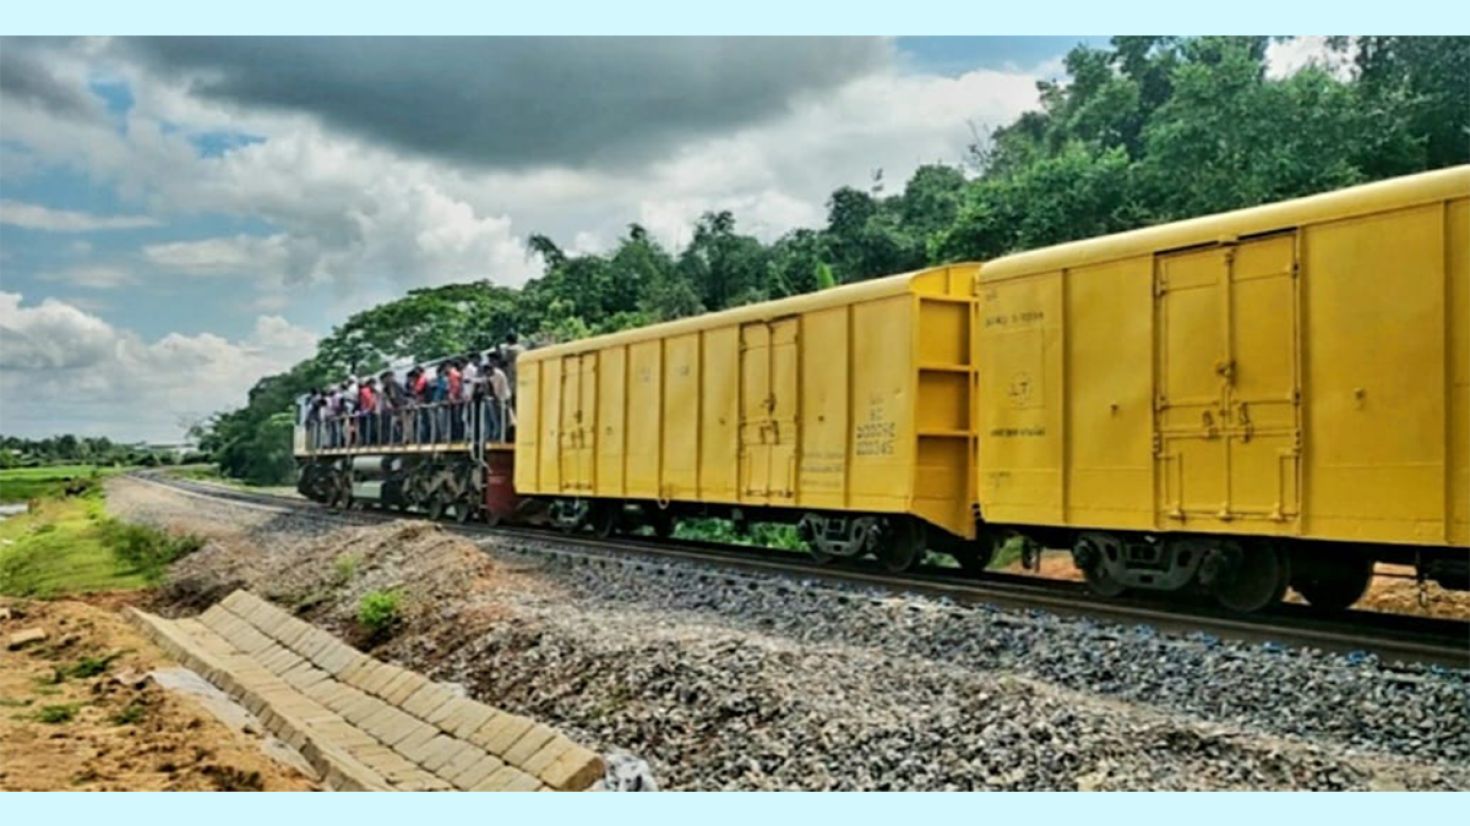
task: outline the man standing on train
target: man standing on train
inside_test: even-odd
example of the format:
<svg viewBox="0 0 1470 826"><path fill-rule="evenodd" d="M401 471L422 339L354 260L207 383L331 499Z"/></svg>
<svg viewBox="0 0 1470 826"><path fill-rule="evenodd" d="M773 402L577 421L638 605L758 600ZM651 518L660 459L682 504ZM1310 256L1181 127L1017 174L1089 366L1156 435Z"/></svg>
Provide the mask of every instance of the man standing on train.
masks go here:
<svg viewBox="0 0 1470 826"><path fill-rule="evenodd" d="M507 442L513 440L514 424L514 409L512 405L512 388L504 368L505 358L499 354L492 354L488 364L489 376L488 382L491 396L490 406L492 418L492 441Z"/></svg>
<svg viewBox="0 0 1470 826"><path fill-rule="evenodd" d="M526 348L520 344L516 332L511 332L506 335L504 344L501 349L503 360L502 366L510 389L509 403L513 406L515 401L514 397L516 385L516 376L517 360L520 354L524 352Z"/></svg>
<svg viewBox="0 0 1470 826"><path fill-rule="evenodd" d="M407 406L404 389L392 370L385 370L380 377L382 382L380 403L384 412L383 418L385 423L383 434L384 442L397 444L402 442L405 429L405 417Z"/></svg>

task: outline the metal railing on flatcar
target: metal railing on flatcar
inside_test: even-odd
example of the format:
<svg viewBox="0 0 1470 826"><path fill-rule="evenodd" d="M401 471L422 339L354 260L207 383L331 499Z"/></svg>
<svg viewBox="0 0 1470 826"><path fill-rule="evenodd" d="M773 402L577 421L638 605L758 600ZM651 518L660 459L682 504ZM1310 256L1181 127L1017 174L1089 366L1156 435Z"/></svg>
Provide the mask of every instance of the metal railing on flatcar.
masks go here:
<svg viewBox="0 0 1470 826"><path fill-rule="evenodd" d="M513 437L512 408L507 402L491 399L474 401L443 402L408 406L397 410L345 414L307 421L304 427L307 453L322 450L353 450L371 447L425 446L462 444L503 443Z"/></svg>

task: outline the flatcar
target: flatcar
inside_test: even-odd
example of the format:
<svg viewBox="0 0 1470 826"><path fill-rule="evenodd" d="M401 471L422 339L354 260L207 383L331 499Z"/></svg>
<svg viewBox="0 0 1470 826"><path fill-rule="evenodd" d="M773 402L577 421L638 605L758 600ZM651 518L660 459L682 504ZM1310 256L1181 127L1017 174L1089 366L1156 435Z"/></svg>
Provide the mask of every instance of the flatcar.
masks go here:
<svg viewBox="0 0 1470 826"><path fill-rule="evenodd" d="M1403 562L1450 588L1470 588L1470 167L1460 167L974 263L953 264L529 351L519 358L515 442L488 438L473 414L453 434L417 422L445 411L410 410L388 445L345 445L298 433L302 492L320 501L413 508L457 518L535 522L604 534L646 525L665 535L678 517L701 515L796 525L815 559L825 562L871 555L900 572L934 549L976 572L1013 536L1039 547L1067 548L1095 591L1206 591L1234 610L1253 611L1277 601L1289 584L1319 608L1338 609L1362 596L1376 561Z"/></svg>

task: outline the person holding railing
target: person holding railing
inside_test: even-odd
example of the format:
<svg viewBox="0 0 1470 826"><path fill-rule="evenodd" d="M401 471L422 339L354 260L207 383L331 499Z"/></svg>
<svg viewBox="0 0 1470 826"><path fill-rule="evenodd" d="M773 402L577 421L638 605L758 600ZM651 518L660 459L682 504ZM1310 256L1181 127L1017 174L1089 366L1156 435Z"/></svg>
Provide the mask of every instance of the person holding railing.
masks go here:
<svg viewBox="0 0 1470 826"><path fill-rule="evenodd" d="M360 438L360 444L367 445L374 445L377 440L377 395L374 389L375 382L374 378L369 377L360 381L358 399L357 414Z"/></svg>
<svg viewBox="0 0 1470 826"><path fill-rule="evenodd" d="M507 442L513 421L514 412L510 404L512 398L510 384L504 368L505 360L499 353L491 355L488 368L489 372L488 382L491 398L489 402L490 422L489 440L496 442Z"/></svg>
<svg viewBox="0 0 1470 826"><path fill-rule="evenodd" d="M448 359L446 373L447 386L445 415L448 421L446 440L450 442L457 442L463 440L463 423L460 414L463 386L463 379L461 369L461 363L459 359Z"/></svg>
<svg viewBox="0 0 1470 826"><path fill-rule="evenodd" d="M461 378L460 414L467 441L479 438L477 424L477 412L482 376L478 353L470 353L462 358Z"/></svg>
<svg viewBox="0 0 1470 826"><path fill-rule="evenodd" d="M515 402L515 395L517 371L517 362L519 357L527 348L520 343L516 333L512 332L506 335L504 344L501 349L503 360L502 367L506 375L511 396L509 402L513 408Z"/></svg>
<svg viewBox="0 0 1470 826"><path fill-rule="evenodd" d="M383 371L380 377L382 382L382 393L385 427L385 442L392 444L401 444L404 440L407 401L404 387L397 379L392 369Z"/></svg>
<svg viewBox="0 0 1470 826"><path fill-rule="evenodd" d="M446 362L440 361L436 367L436 375L430 386L430 395L429 400L433 408L431 418L432 424L428 441L436 443L446 440L447 422L444 406L448 398L449 391L448 366Z"/></svg>
<svg viewBox="0 0 1470 826"><path fill-rule="evenodd" d="M321 447L320 431L322 424L323 405L322 400L322 391L318 388L313 388L307 396L304 405L304 425L307 435L309 449L314 450Z"/></svg>

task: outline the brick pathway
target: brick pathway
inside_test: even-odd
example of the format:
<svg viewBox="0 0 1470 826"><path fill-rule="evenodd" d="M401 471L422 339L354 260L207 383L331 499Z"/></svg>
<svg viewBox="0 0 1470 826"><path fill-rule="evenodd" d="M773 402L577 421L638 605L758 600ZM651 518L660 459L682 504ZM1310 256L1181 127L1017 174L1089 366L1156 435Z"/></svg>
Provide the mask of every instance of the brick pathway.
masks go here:
<svg viewBox="0 0 1470 826"><path fill-rule="evenodd" d="M237 590L196 618L171 620L130 608L133 619L164 648L251 709L272 732L299 750L322 774L330 787L347 790L464 790L487 791L584 790L603 775L602 758L544 724L462 697L417 673L369 657L322 630L291 615L245 590Z"/></svg>

